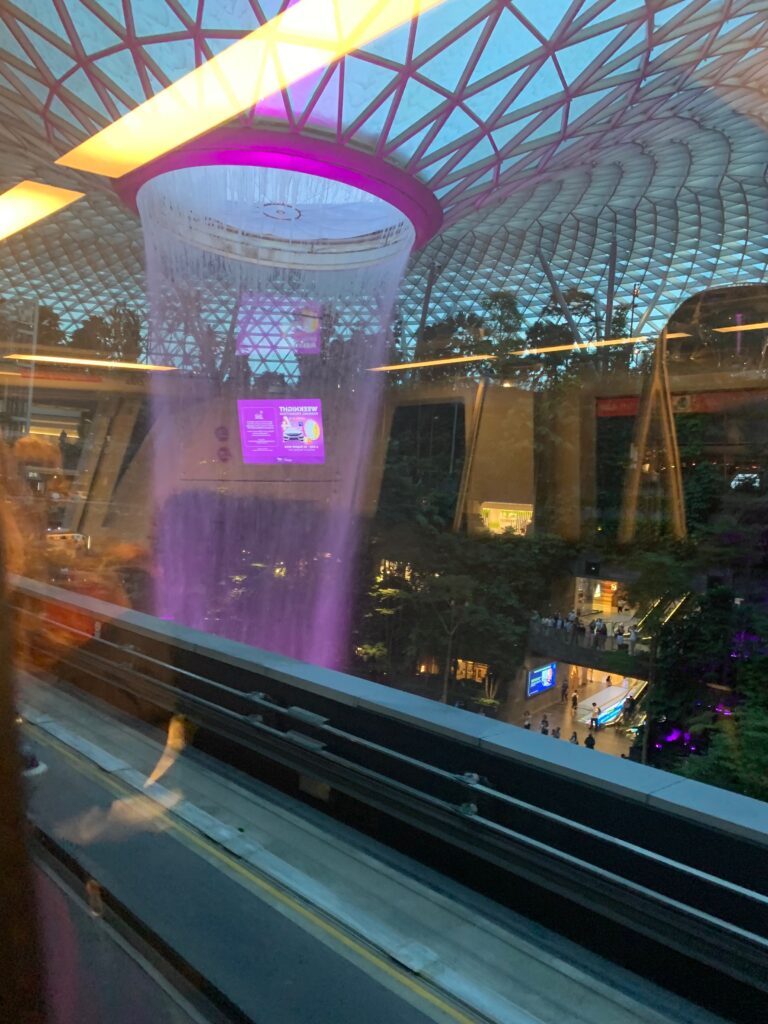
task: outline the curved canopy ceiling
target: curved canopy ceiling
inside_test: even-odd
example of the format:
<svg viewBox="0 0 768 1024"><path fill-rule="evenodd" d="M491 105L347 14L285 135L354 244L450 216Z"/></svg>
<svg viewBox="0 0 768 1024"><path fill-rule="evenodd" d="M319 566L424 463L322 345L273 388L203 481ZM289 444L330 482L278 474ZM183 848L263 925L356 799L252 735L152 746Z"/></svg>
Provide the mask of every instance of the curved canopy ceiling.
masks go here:
<svg viewBox="0 0 768 1024"><path fill-rule="evenodd" d="M371 153L410 172L433 191L445 210L444 232L415 257L401 297L406 320L417 321L425 277L433 265L442 268L433 292L433 316L475 303L488 290L510 287L533 316L551 290L544 262L564 289L573 286L604 294L608 253L616 238L618 302L639 288L638 309L650 310L648 327L657 326L684 296L708 286L764 280L768 230L768 169L763 92L768 82L768 12L762 0L449 0L420 18L255 107L239 122L294 133L313 133ZM55 158L279 12L283 0L27 0L0 5L0 185L7 187L26 176L90 191L87 200L0 246L0 266L9 283L4 292L32 290L73 313L100 309L118 297L141 295L141 242L135 218L121 209L108 184L51 165Z"/></svg>

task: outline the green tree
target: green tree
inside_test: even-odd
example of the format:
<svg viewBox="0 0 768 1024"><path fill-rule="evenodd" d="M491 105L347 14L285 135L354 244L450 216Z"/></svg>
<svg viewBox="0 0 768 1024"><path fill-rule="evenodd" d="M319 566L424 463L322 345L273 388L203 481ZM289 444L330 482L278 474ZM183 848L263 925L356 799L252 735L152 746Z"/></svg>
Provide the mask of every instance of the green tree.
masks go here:
<svg viewBox="0 0 768 1024"><path fill-rule="evenodd" d="M402 666L415 665L418 657L428 653L440 660L445 679L446 665L455 657L487 663L494 679L506 682L513 678L525 653L531 611L549 605L551 580L559 575L570 550L561 540L546 536L522 537L511 534L474 536L438 531L431 527L402 522L376 538L373 548L373 564L380 565L386 558L408 567L410 593L404 604L397 644ZM371 616L365 642L383 641L386 635L381 623Z"/></svg>
<svg viewBox="0 0 768 1024"><path fill-rule="evenodd" d="M61 325L59 314L46 305L40 305L38 312L38 329L37 344L42 348L53 347L64 343L66 338L65 332Z"/></svg>
<svg viewBox="0 0 768 1024"><path fill-rule="evenodd" d="M759 654L743 664L738 673L737 688L740 692L741 700L731 716L719 715L714 727L705 721L697 733L709 733L709 744L705 756L689 756L680 767L681 772L689 778L741 793L757 799L768 800L768 656Z"/></svg>
<svg viewBox="0 0 768 1024"><path fill-rule="evenodd" d="M695 700L706 693L707 684L728 685L732 683L733 663L730 657L737 618L733 595L727 587L717 587L690 599L683 612L662 626L659 632L655 685L649 699L649 713L653 718L662 715L682 724L687 724L694 714Z"/></svg>
<svg viewBox="0 0 768 1024"><path fill-rule="evenodd" d="M145 350L141 319L138 313L125 303L116 303L106 316L96 315L88 317L82 324L71 333L68 344L73 348L101 359L135 362L139 361Z"/></svg>

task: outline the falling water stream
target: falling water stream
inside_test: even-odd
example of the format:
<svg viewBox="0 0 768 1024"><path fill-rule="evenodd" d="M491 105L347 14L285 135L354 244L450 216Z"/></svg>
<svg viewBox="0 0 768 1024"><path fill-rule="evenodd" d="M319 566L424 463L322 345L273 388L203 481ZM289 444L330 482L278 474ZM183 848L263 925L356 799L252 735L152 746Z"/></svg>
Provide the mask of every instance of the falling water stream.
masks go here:
<svg viewBox="0 0 768 1024"><path fill-rule="evenodd" d="M329 179L266 167L206 166L174 171L154 178L140 189L138 203L145 237L150 319L150 361L176 368L153 376L153 440L155 612L179 622L320 665L340 667L347 656L356 560L384 376L368 369L385 361L395 297L415 235L410 223L395 207L359 189Z"/></svg>

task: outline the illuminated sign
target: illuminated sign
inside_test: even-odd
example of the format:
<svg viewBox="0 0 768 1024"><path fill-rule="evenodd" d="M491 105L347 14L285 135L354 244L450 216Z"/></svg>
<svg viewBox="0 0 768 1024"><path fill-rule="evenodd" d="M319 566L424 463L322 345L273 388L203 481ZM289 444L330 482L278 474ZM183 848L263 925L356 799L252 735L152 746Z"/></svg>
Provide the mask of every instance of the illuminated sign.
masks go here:
<svg viewBox="0 0 768 1024"><path fill-rule="evenodd" d="M532 697L553 688L556 682L556 663L551 663L530 671L528 674L527 687L527 697Z"/></svg>
<svg viewBox="0 0 768 1024"><path fill-rule="evenodd" d="M322 419L322 402L318 399L289 399L238 400L238 411L243 461L247 464L324 464L324 435Z"/></svg>

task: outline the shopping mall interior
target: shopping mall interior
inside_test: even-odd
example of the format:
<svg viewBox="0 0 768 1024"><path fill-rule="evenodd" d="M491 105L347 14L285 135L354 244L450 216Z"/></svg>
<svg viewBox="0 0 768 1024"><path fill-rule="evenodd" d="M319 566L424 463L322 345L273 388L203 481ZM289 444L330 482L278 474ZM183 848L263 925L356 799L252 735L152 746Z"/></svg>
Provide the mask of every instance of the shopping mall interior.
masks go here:
<svg viewBox="0 0 768 1024"><path fill-rule="evenodd" d="M364 1002L371 1021L765 1021L768 1003L765 855L768 844L768 225L767 10L764 0L33 0L0 4L0 662L0 785L8 808L0 843L14 979L0 999L2 1021L347 1021Z"/></svg>

